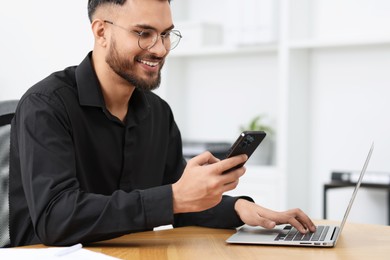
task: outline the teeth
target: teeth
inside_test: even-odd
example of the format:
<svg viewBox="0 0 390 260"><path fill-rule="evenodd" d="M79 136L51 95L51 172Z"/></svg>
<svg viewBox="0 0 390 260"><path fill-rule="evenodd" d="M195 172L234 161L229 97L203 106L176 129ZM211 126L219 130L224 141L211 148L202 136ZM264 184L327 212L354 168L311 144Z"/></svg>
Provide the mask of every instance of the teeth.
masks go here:
<svg viewBox="0 0 390 260"><path fill-rule="evenodd" d="M140 62L146 65L153 67L157 66L159 63L160 62L154 62L142 60L140 60Z"/></svg>

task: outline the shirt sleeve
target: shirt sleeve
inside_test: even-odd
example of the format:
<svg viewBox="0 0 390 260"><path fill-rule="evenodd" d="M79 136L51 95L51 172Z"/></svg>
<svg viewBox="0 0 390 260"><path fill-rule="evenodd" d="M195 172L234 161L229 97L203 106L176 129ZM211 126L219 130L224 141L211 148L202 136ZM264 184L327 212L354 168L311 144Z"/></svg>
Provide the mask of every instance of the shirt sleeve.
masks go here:
<svg viewBox="0 0 390 260"><path fill-rule="evenodd" d="M85 243L113 238L131 232L149 230L156 226L169 224L173 223L172 189L170 184L148 189L129 192L118 190L109 195L89 193L80 189L76 168L75 150L73 143L69 119L60 98L50 97L40 94L32 94L22 99L15 120L15 129L18 141L17 147L19 152L21 179L31 219L36 234L41 242L48 245L70 245L76 243Z"/></svg>
<svg viewBox="0 0 390 260"><path fill-rule="evenodd" d="M195 225L200 226L216 228L234 228L240 226L244 224L234 209L234 205L238 199L245 199L249 201L254 201L249 197L245 196L235 197L224 195L221 202L216 206L210 209L204 211L191 213L183 213L175 215L175 227Z"/></svg>

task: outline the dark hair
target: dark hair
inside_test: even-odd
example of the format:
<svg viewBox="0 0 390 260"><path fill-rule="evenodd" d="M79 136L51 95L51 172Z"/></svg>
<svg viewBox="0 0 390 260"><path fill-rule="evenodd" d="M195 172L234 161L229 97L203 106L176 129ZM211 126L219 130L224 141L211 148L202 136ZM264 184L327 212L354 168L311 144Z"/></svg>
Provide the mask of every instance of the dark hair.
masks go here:
<svg viewBox="0 0 390 260"><path fill-rule="evenodd" d="M121 6L125 4L127 0L88 0L88 16L90 21L92 22L92 17L94 14L98 6L105 4L112 4L119 5ZM170 1L172 0L168 0L168 3L172 2Z"/></svg>

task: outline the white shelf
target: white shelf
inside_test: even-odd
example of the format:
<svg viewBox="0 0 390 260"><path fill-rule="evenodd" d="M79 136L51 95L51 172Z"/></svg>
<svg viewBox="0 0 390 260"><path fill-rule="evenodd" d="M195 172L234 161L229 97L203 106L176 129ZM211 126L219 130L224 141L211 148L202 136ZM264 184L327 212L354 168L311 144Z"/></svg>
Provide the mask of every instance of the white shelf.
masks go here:
<svg viewBox="0 0 390 260"><path fill-rule="evenodd" d="M205 47L189 50L184 49L184 50L180 49L179 47L170 53L170 57L177 58L193 57L212 56L219 56L242 55L250 54L269 53L276 53L278 49L277 44L261 44L263 45L247 46L238 46L234 47L226 46L219 46Z"/></svg>
<svg viewBox="0 0 390 260"><path fill-rule="evenodd" d="M169 58L190 58L201 57L224 56L244 55L251 54L273 53L277 54L278 50L278 43L272 44L265 44L250 46L237 46L233 47L227 46L216 46L199 48L190 50L180 49L180 48L173 50L170 54ZM350 39L333 39L327 40L323 39L319 40L315 39L301 40L295 40L289 43L288 46L291 50L318 49L353 47L373 47L383 45L390 45L390 37L385 37L381 38Z"/></svg>
<svg viewBox="0 0 390 260"><path fill-rule="evenodd" d="M385 45L390 45L390 37L385 37L381 38L365 38L345 39L315 40L317 39L308 40L294 41L289 44L289 49L311 49L332 48L353 47L357 47Z"/></svg>
<svg viewBox="0 0 390 260"><path fill-rule="evenodd" d="M205 47L188 50L179 48L174 50L170 53L170 58L190 58L201 57L224 56L246 55L251 54L273 53L278 54L278 43L273 43L271 44L265 44L249 46L219 46ZM319 40L315 39L301 40L295 40L289 43L288 46L291 50L318 49L353 47L373 47L383 45L390 45L390 37L382 37L384 38L344 39L328 39L330 40L323 39Z"/></svg>

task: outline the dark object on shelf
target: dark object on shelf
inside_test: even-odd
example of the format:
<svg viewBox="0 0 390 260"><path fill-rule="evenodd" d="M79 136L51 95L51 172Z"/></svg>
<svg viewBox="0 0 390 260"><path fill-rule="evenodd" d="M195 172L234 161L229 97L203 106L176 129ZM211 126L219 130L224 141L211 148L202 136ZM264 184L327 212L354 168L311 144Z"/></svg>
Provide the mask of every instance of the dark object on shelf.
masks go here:
<svg viewBox="0 0 390 260"><path fill-rule="evenodd" d="M368 183L366 184L372 183L377 184L390 185L390 173L386 172L367 172L362 181L362 183ZM357 171L333 171L331 174L331 181L352 183L356 183L359 177L359 172Z"/></svg>
<svg viewBox="0 0 390 260"><path fill-rule="evenodd" d="M204 152L207 151L211 152L213 155L219 159L224 159L226 156L227 152L231 146L232 144L228 142L211 142L191 141L183 141L183 154L185 158L187 160Z"/></svg>
<svg viewBox="0 0 390 260"><path fill-rule="evenodd" d="M354 187L355 185L353 182L337 181L334 180L329 183L325 183L323 187L323 219L327 219L327 194L328 190L333 189L349 187ZM378 189L382 190L387 191L387 200L388 220L388 224L390 227L390 186L389 184L367 183L362 183L360 187L363 188L374 189ZM367 175L363 178L364 181L364 179Z"/></svg>

